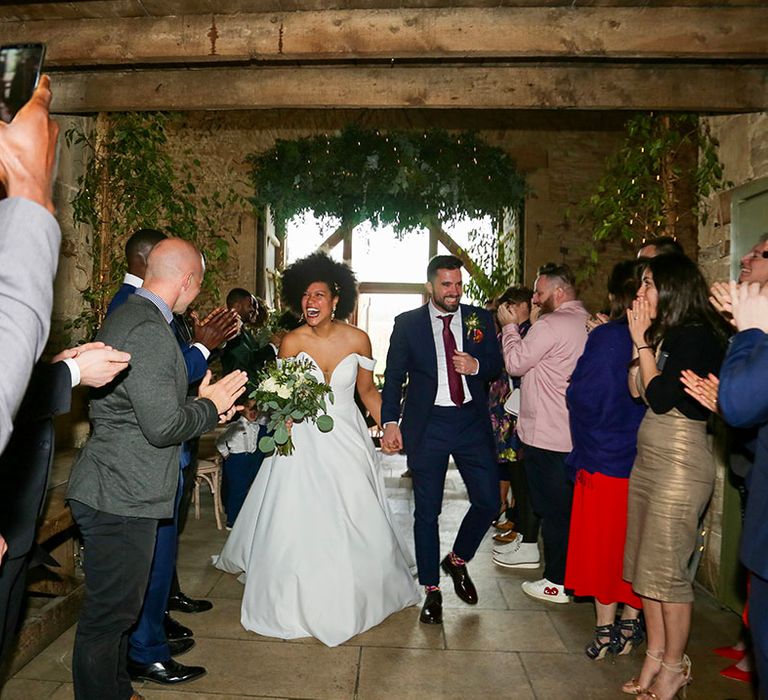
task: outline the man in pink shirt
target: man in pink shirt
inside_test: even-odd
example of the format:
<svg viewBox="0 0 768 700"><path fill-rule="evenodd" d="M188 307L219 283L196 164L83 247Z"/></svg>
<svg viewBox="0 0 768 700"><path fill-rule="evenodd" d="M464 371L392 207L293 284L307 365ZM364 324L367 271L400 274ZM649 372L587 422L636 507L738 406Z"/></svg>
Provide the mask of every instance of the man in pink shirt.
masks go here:
<svg viewBox="0 0 768 700"><path fill-rule="evenodd" d="M567 603L570 599L563 589L572 496L572 484L569 479L565 459L572 448L565 395L570 376L587 340L586 324L588 313L576 297L574 276L568 266L550 263L540 268L534 286L533 304L540 308L540 315L523 340L519 335L515 308L505 307L499 308L498 317L502 327L502 343L505 365L509 376L522 376L520 412L517 425L518 434L524 445L525 466L533 509L541 517L545 561L544 578L537 581L527 581L522 584L523 591L533 598L558 603Z"/></svg>

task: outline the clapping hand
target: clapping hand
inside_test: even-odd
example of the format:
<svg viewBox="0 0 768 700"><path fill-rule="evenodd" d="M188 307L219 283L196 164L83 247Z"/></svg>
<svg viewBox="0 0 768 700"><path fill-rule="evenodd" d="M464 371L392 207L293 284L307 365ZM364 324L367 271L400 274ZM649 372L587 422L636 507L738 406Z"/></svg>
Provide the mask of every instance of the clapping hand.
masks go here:
<svg viewBox="0 0 768 700"><path fill-rule="evenodd" d="M211 383L211 373L209 369L199 385L198 396L212 401L216 407L220 422L225 422L231 418L237 410L242 410L242 406L235 405L235 401L245 390L248 377L244 371L236 370L227 375L215 383Z"/></svg>
<svg viewBox="0 0 768 700"><path fill-rule="evenodd" d="M62 351L53 358L53 363L67 359L72 359L77 363L80 373L80 384L91 387L98 388L110 383L117 375L128 367L131 358L130 354L115 349L101 342L92 342Z"/></svg>
<svg viewBox="0 0 768 700"><path fill-rule="evenodd" d="M759 283L744 283L740 285L732 281L730 285L730 299L734 325L741 331L752 329L758 329L764 332L768 332L768 286L761 289Z"/></svg>
<svg viewBox="0 0 768 700"><path fill-rule="evenodd" d="M194 342L200 343L210 350L214 350L226 341L231 339L239 333L240 327L240 318L236 311L228 310L224 307L217 307L201 321L195 312L191 313L194 324Z"/></svg>
<svg viewBox="0 0 768 700"><path fill-rule="evenodd" d="M725 282L715 282L710 288L710 293L709 300L714 309L733 325L731 297L730 284Z"/></svg>
<svg viewBox="0 0 768 700"><path fill-rule="evenodd" d="M511 323L518 324L519 322L519 316L516 308L512 305L508 303L502 303L497 310L497 317L499 324L503 327Z"/></svg>
<svg viewBox="0 0 768 700"><path fill-rule="evenodd" d="M703 406L709 410L716 413L718 412L717 400L719 384L719 378L710 373L706 378L701 377L690 370L684 370L681 374L681 381L685 388L686 393L693 397Z"/></svg>
<svg viewBox="0 0 768 700"><path fill-rule="evenodd" d="M648 344L645 335L651 324L650 305L645 299L636 298L627 314L627 319L632 340L636 347L640 347Z"/></svg>
<svg viewBox="0 0 768 700"><path fill-rule="evenodd" d="M595 315L588 318L586 322L586 326L587 332L590 332L601 325L609 322L610 318L606 314L600 313L596 313Z"/></svg>

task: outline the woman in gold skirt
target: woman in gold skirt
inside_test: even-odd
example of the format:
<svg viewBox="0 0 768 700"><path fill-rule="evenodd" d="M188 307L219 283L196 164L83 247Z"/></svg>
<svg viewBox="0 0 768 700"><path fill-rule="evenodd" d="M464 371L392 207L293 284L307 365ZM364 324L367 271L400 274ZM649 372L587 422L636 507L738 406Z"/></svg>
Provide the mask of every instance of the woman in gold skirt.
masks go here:
<svg viewBox="0 0 768 700"><path fill-rule="evenodd" d="M641 286L627 319L635 349L629 380L631 393L642 398L650 406L638 432L638 452L629 483L627 532L624 556L624 577L643 600L648 640L646 656L640 675L625 684L623 690L647 700L671 700L691 682L690 661L685 653L689 632L693 599L692 576L689 565L696 546L699 523L710 498L714 483L714 461L706 437L707 410L686 394L679 375L688 368L700 375L717 374L722 361L726 332L722 322L708 303L706 282L695 263L682 254L667 254L649 260L642 272Z"/></svg>

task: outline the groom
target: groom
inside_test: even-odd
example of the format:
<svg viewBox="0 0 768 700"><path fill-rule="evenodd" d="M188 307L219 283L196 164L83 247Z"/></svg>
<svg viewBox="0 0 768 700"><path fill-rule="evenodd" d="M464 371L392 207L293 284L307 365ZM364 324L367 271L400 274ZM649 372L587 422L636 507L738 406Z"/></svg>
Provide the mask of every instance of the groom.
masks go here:
<svg viewBox="0 0 768 700"><path fill-rule="evenodd" d="M426 286L431 298L424 306L396 317L388 351L382 397L383 449L389 453L405 448L413 478L415 505L414 532L419 581L426 589L426 598L420 617L422 623L438 624L442 623L442 598L439 587L440 567L452 578L456 593L465 603L477 604L477 592L467 572L466 562L472 558L498 510L498 478L488 406L487 383L499 375L503 364L493 320L488 312L478 307L459 304L462 294L462 261L453 255L438 255L428 263ZM466 485L471 505L461 524L451 552L440 562L438 523L448 462L451 454ZM408 384L401 417L401 399L406 379Z"/></svg>

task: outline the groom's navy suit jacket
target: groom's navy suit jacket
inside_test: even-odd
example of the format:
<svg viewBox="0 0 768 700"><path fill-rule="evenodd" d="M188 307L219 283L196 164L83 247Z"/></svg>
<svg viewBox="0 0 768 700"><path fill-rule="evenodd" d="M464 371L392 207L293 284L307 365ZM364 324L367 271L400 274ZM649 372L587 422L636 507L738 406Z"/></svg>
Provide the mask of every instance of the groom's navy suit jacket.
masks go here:
<svg viewBox="0 0 768 700"><path fill-rule="evenodd" d="M408 380L406 395L402 408L401 432L406 453L412 453L421 442L433 408L438 388L437 355L428 303L421 307L397 316L391 336L385 371L385 382L382 394L382 424L400 420L403 385ZM479 361L478 374L465 376L473 402L473 407L487 419L487 438L492 439L490 419L488 415L488 383L497 377L502 369L503 363L493 319L490 313L479 307L461 304L463 349ZM482 335L479 339L467 326L467 319L476 314Z"/></svg>

